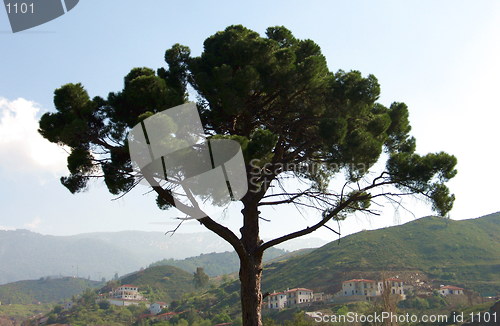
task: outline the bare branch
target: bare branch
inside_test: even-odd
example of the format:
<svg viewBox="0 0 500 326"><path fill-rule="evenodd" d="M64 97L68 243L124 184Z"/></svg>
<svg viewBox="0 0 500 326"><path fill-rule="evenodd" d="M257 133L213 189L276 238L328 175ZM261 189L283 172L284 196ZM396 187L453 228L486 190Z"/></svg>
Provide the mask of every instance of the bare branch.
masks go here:
<svg viewBox="0 0 500 326"><path fill-rule="evenodd" d="M340 236L341 235L340 232L337 231L331 228L325 224L325 225L322 226L324 227L335 233Z"/></svg>
<svg viewBox="0 0 500 326"><path fill-rule="evenodd" d="M175 233L177 231L184 221L185 220L181 220L181 221L174 230L170 230L165 233L166 236L168 233L172 233L171 234L172 237Z"/></svg>
<svg viewBox="0 0 500 326"><path fill-rule="evenodd" d="M285 204L294 202L294 200L304 195L306 193L299 193L287 199L279 201L264 202L260 202L259 201L258 206L273 205Z"/></svg>
<svg viewBox="0 0 500 326"><path fill-rule="evenodd" d="M336 216L343 210L353 203L360 200L366 199L368 195L364 194L357 193L352 195L346 200L339 203L330 213L325 216L317 223L311 227L306 228L266 242L261 245L258 250L262 252L267 249L288 240L296 238L313 232L321 227L334 217Z"/></svg>

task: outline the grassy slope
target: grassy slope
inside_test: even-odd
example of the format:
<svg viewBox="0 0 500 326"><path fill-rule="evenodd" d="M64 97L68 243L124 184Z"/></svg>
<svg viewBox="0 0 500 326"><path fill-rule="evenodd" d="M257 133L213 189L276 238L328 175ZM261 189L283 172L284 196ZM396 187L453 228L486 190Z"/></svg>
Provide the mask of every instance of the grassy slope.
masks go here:
<svg viewBox="0 0 500 326"><path fill-rule="evenodd" d="M191 273L195 272L197 267L203 267L205 272L212 277L237 272L239 269L239 258L235 252L225 251L227 252L217 253L202 254L198 256L186 258L181 260L171 259L165 259L151 264L151 266L161 266L168 265L177 267ZM270 250L266 251L264 255L264 261L267 261L289 254L282 249L270 248Z"/></svg>
<svg viewBox="0 0 500 326"><path fill-rule="evenodd" d="M440 281L472 288L483 293L500 292L500 212L480 218L460 221L446 220L434 217L427 217L399 226L371 231L363 231L343 238L339 244L335 241L303 256L292 258L285 262L280 262L268 265L264 273L263 291L269 291L298 286L310 287L332 292L338 289L342 280L370 271L400 270L419 270Z"/></svg>
<svg viewBox="0 0 500 326"><path fill-rule="evenodd" d="M193 274L187 272L172 266L154 266L132 274L131 274L119 280L121 284L132 284L138 286L140 291L145 291L146 296L151 300L160 300L169 302L172 300L176 300L181 298L183 294L194 291L193 278Z"/></svg>
<svg viewBox="0 0 500 326"><path fill-rule="evenodd" d="M39 301L45 303L58 302L62 300L70 298L74 295L79 294L87 288L97 288L101 283L84 279L65 277L66 278L50 279L44 279L25 281L20 281L3 285L0 285L0 301L4 304L30 304Z"/></svg>
<svg viewBox="0 0 500 326"><path fill-rule="evenodd" d="M50 304L35 305L19 304L13 304L9 305L0 305L0 325L2 325L2 318L9 320L15 320L19 324L30 317L40 314L44 314L49 312L53 306Z"/></svg>

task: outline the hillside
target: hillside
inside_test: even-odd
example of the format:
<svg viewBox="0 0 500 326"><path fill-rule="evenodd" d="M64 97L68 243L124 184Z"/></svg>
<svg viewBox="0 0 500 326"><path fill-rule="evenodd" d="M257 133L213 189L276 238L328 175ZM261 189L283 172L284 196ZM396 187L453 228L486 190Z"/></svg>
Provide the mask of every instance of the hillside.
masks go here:
<svg viewBox="0 0 500 326"><path fill-rule="evenodd" d="M227 252L217 253L202 254L198 256L186 258L182 260L170 259L165 259L152 264L149 266L161 266L168 265L177 267L190 273L194 273L197 267L203 267L205 272L212 277L237 272L239 269L239 259L237 255L234 251L225 251ZM265 252L263 259L266 262L287 255L288 253L281 249L271 248Z"/></svg>
<svg viewBox="0 0 500 326"><path fill-rule="evenodd" d="M3 285L0 285L0 301L3 304L30 304L39 302L46 303L56 303L79 294L88 288L96 288L103 284L102 283L79 278L65 277L56 279L48 278L43 278L38 280L20 281Z"/></svg>
<svg viewBox="0 0 500 326"><path fill-rule="evenodd" d="M195 289L193 283L193 274L172 266L154 266L128 275L120 280L120 284L132 284L139 287L139 291L144 292L147 298L152 301L159 300L168 302L180 299L184 293L193 292Z"/></svg>
<svg viewBox="0 0 500 326"><path fill-rule="evenodd" d="M263 277L263 291L269 291L300 286L333 292L339 289L342 280L361 276L371 272L396 271L401 274L405 271L421 271L437 282L457 285L491 295L500 292L500 212L475 219L455 221L432 217L426 217L398 226L371 231L364 231L342 238L340 243L333 242L302 256L293 257L286 261L267 264Z"/></svg>

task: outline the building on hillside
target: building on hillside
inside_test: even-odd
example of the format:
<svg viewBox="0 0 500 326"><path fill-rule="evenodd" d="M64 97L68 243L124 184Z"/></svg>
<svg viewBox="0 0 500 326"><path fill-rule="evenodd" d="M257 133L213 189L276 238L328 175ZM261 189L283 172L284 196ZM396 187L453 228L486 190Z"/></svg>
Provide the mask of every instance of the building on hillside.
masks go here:
<svg viewBox="0 0 500 326"><path fill-rule="evenodd" d="M284 292L276 292L269 294L267 302L267 308L272 309L282 309L286 307L287 301L287 294Z"/></svg>
<svg viewBox="0 0 500 326"><path fill-rule="evenodd" d="M150 305L149 308L150 313L156 315L160 313L163 309L167 308L168 304L164 302L155 302Z"/></svg>
<svg viewBox="0 0 500 326"><path fill-rule="evenodd" d="M439 290L438 289L439 294L444 295L442 296L453 295L463 295L464 293L464 289L459 287L453 286L441 286Z"/></svg>
<svg viewBox="0 0 500 326"><path fill-rule="evenodd" d="M340 297L348 297L352 300L370 300L371 297L377 297L381 296L384 290L384 283L387 285L391 295L399 295L403 300L405 297L404 284L402 280L395 278L389 278L384 281L378 281L366 279L353 279L342 282L342 290L335 296L334 300L339 302L347 300Z"/></svg>
<svg viewBox="0 0 500 326"><path fill-rule="evenodd" d="M405 298L404 285L402 280L395 278L389 278L384 280L390 290L390 294L396 295L396 294L401 296L404 301ZM382 284L382 288L383 290L383 286Z"/></svg>
<svg viewBox="0 0 500 326"><path fill-rule="evenodd" d="M125 284L113 290L112 297L115 298L122 299L141 300L143 299L142 295L138 292L138 287L130 284Z"/></svg>
<svg viewBox="0 0 500 326"><path fill-rule="evenodd" d="M342 296L377 296L381 295L382 286L382 282L377 282L373 280L363 279L353 279L342 282Z"/></svg>
<svg viewBox="0 0 500 326"><path fill-rule="evenodd" d="M313 302L319 302L324 301L326 296L325 296L324 292L314 292L313 295Z"/></svg>
<svg viewBox="0 0 500 326"><path fill-rule="evenodd" d="M146 299L138 292L138 287L130 284L125 284L113 290L107 297L103 297L102 299L106 299L111 304L118 306L122 306L137 305L142 303L146 303Z"/></svg>
<svg viewBox="0 0 500 326"><path fill-rule="evenodd" d="M286 295L287 307L293 307L307 303L309 303L313 301L314 295L312 290L303 288L294 288L296 289L292 289L285 291Z"/></svg>

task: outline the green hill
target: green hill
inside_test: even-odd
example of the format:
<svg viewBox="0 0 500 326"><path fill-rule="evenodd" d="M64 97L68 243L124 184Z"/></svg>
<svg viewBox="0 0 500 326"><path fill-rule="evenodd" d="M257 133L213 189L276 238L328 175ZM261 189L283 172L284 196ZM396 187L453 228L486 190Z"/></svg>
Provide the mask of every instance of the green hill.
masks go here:
<svg viewBox="0 0 500 326"><path fill-rule="evenodd" d="M293 257L286 261L267 264L263 277L263 291L269 291L300 286L331 292L338 291L342 281L348 278L365 276L371 272L396 271L403 273L407 271L418 271L424 273L436 282L457 285L486 294L494 294L500 292L500 213L496 213L476 219L455 221L432 217L426 217L398 226L371 231L364 231L342 238L340 243L333 242L302 256Z"/></svg>
<svg viewBox="0 0 500 326"><path fill-rule="evenodd" d="M0 301L3 304L30 304L38 302L46 303L57 302L70 298L75 295L79 294L88 288L96 288L103 284L102 283L79 278L66 277L62 278L42 278L38 280L20 281L3 285L0 285Z"/></svg>
<svg viewBox="0 0 500 326"><path fill-rule="evenodd" d="M186 258L181 260L171 259L164 259L149 265L152 266L161 266L168 265L177 267L187 272L194 273L197 267L203 267L205 272L210 276L213 277L225 274L230 274L239 271L239 258L235 252L225 251L227 252L217 253L202 254L198 256ZM271 248L266 251L263 257L264 261L269 261L288 254L290 254L283 249Z"/></svg>
<svg viewBox="0 0 500 326"><path fill-rule="evenodd" d="M183 294L195 291L193 283L193 274L185 271L173 266L154 266L128 275L120 279L120 284L132 284L139 287L139 291L144 292L145 296L151 301L159 300L169 302L173 300L177 300L181 298Z"/></svg>

